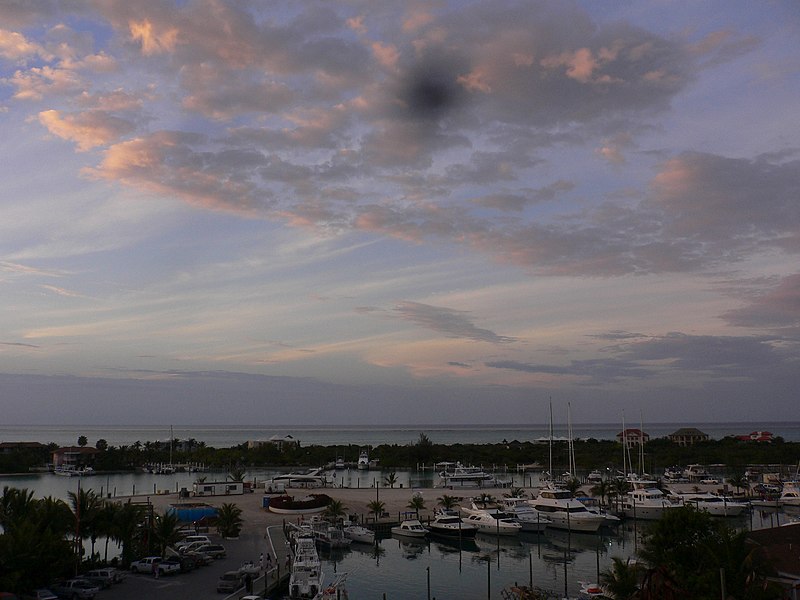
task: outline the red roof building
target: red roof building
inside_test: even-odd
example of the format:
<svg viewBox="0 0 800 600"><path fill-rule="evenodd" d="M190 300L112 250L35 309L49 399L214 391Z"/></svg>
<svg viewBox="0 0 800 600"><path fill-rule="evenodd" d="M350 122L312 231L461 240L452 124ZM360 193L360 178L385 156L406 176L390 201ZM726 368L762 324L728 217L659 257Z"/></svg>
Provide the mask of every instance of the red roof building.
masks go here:
<svg viewBox="0 0 800 600"><path fill-rule="evenodd" d="M635 445L641 445L649 441L650 435L637 428L627 428L616 435L618 442L622 443L626 442L628 446Z"/></svg>
<svg viewBox="0 0 800 600"><path fill-rule="evenodd" d="M52 453L52 462L54 467L73 466L81 466L90 465L101 451L92 447L71 446L59 448Z"/></svg>
<svg viewBox="0 0 800 600"><path fill-rule="evenodd" d="M774 441L774 436L771 432L765 431L755 431L747 435L742 435L736 436L736 439L742 441L766 442L768 443Z"/></svg>

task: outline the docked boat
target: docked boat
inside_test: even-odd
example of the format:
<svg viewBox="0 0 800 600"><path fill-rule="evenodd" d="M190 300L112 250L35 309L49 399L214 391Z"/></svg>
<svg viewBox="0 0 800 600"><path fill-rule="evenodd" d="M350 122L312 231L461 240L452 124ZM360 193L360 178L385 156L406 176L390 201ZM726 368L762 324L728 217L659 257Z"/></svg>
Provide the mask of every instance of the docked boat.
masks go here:
<svg viewBox="0 0 800 600"><path fill-rule="evenodd" d="M567 529L572 531L597 532L604 522L604 516L589 511L587 507L575 498L569 490L552 487L541 489L536 499L528 501L535 510L541 512L550 519L554 528Z"/></svg>
<svg viewBox="0 0 800 600"><path fill-rule="evenodd" d="M683 493L671 495L671 499L676 501L686 506L692 506L713 516L730 517L736 517L742 514L748 507L747 503L735 501L712 493Z"/></svg>
<svg viewBox="0 0 800 600"><path fill-rule="evenodd" d="M800 488L798 482L790 481L792 482L784 482L781 494L778 500L778 505L785 506L800 507Z"/></svg>
<svg viewBox="0 0 800 600"><path fill-rule="evenodd" d="M441 510L436 512L434 520L428 523L428 527L430 531L431 535L453 538L458 538L463 539L474 538L479 529L476 525L464 522L458 512L454 510Z"/></svg>
<svg viewBox="0 0 800 600"><path fill-rule="evenodd" d="M299 514L318 513L323 512L331 501L330 497L325 494L311 494L298 500L288 495L279 496L270 498L268 509L271 512L282 514Z"/></svg>
<svg viewBox="0 0 800 600"><path fill-rule="evenodd" d="M523 498L519 497L508 497L500 500L500 508L510 516L519 522L522 527L522 532L541 532L545 530L547 526L552 524L551 519L547 516L536 510Z"/></svg>
<svg viewBox="0 0 800 600"><path fill-rule="evenodd" d="M73 465L62 465L54 469L53 473L57 475L70 477L75 476L87 476L94 475L95 472L93 468L88 466L84 467L77 467Z"/></svg>
<svg viewBox="0 0 800 600"><path fill-rule="evenodd" d="M662 491L655 486L655 482L641 480L637 482L637 487L622 497L621 512L624 517L645 520L659 520L665 512L680 505L671 501Z"/></svg>
<svg viewBox="0 0 800 600"><path fill-rule="evenodd" d="M336 526L323 519L314 516L311 521L311 525L314 538L317 545L327 549L338 549L350 547L351 540L345 536L343 529Z"/></svg>
<svg viewBox="0 0 800 600"><path fill-rule="evenodd" d="M517 536L522 530L522 525L506 513L498 508L489 508L483 509L462 507L462 511L467 515L463 522L477 526L480 532L500 536Z"/></svg>
<svg viewBox="0 0 800 600"><path fill-rule="evenodd" d="M587 483L595 485L600 483L603 478L601 472L597 470L593 470L588 474L587 479Z"/></svg>
<svg viewBox="0 0 800 600"><path fill-rule="evenodd" d="M442 487L449 488L472 487L496 487L499 483L495 476L482 470L480 467L472 466L465 466L460 463L456 463L452 469L445 469L438 474L442 480Z"/></svg>
<svg viewBox="0 0 800 600"><path fill-rule="evenodd" d="M421 524L419 520L414 519L412 520L404 520L397 526L391 527L391 533L407 537L418 538L423 538L427 536L429 532L429 530Z"/></svg>
<svg viewBox="0 0 800 600"><path fill-rule="evenodd" d="M282 484L286 487L315 488L324 487L331 483L321 468L316 468L301 472L288 473L274 476L271 481L273 485Z"/></svg>
<svg viewBox="0 0 800 600"><path fill-rule="evenodd" d="M324 577L321 567L321 562L317 552L313 533L310 527L300 527L293 533L291 544L293 559L289 583L289 597L293 600L311 600L319 598L323 590L323 581Z"/></svg>
<svg viewBox="0 0 800 600"><path fill-rule="evenodd" d="M368 544L374 544L375 540L375 532L365 527L357 525L350 525L343 528L344 536L352 542Z"/></svg>
<svg viewBox="0 0 800 600"><path fill-rule="evenodd" d="M369 456L367 451L362 451L359 456L357 464L357 469L362 470L368 470L370 466Z"/></svg>
<svg viewBox="0 0 800 600"><path fill-rule="evenodd" d="M603 509L598 499L591 497L580 497L576 499L586 506L587 510L603 517L603 526L607 526L611 527L619 525L621 523L621 519L617 516Z"/></svg>

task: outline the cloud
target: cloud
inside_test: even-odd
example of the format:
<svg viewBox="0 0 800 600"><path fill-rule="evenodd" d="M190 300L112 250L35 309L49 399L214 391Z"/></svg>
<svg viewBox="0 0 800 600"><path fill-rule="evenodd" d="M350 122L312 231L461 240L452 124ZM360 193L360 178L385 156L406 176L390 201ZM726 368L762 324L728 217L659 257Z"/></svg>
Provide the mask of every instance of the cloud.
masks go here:
<svg viewBox="0 0 800 600"><path fill-rule="evenodd" d="M19 64L25 64L29 59L40 57L46 60L51 60L52 56L40 45L27 39L25 36L17 32L0 29L0 58Z"/></svg>
<svg viewBox="0 0 800 600"><path fill-rule="evenodd" d="M732 325L743 327L794 328L800 332L800 273L783 278L779 284L751 301L746 306L726 312L721 317Z"/></svg>
<svg viewBox="0 0 800 600"><path fill-rule="evenodd" d="M460 338L497 344L517 341L513 338L499 335L489 330L476 327L467 317L469 313L446 308L433 306L410 301L402 301L393 309L401 318L454 338Z"/></svg>
<svg viewBox="0 0 800 600"><path fill-rule="evenodd" d="M112 115L105 111L96 110L73 114L67 114L62 116L60 112L55 110L39 112L39 121L53 134L63 139L75 142L79 151L87 151L95 147L106 145L133 131L136 127L132 122Z"/></svg>

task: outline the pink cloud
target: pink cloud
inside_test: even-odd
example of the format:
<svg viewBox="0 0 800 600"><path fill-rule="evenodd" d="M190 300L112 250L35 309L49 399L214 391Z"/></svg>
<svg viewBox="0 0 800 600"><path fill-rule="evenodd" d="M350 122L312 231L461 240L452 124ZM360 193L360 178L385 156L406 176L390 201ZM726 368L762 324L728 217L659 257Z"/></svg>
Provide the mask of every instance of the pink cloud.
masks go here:
<svg viewBox="0 0 800 600"><path fill-rule="evenodd" d="M39 121L54 135L63 139L75 142L79 151L87 151L98 146L106 145L133 131L134 127L131 122L111 115L104 111L96 110L73 114L62 115L59 111L53 110L39 112Z"/></svg>

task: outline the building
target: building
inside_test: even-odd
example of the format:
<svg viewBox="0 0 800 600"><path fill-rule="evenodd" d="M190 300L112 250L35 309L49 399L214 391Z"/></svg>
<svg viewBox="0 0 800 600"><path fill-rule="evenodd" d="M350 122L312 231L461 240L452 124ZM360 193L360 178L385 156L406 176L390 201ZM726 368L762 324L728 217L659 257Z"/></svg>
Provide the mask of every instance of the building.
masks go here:
<svg viewBox="0 0 800 600"><path fill-rule="evenodd" d="M0 445L0 454L9 454L27 451L40 452L46 449L45 445L39 442L2 442Z"/></svg>
<svg viewBox="0 0 800 600"><path fill-rule="evenodd" d="M195 497L208 496L231 495L239 495L244 494L244 483L231 481L218 481L216 482L195 482L193 485L193 492Z"/></svg>
<svg viewBox="0 0 800 600"><path fill-rule="evenodd" d="M256 449L269 444L275 446L278 450L282 452L291 448L300 447L300 441L289 434L283 436L279 435L275 435L266 440L248 440L247 445L248 449Z"/></svg>
<svg viewBox="0 0 800 600"><path fill-rule="evenodd" d="M800 524L787 524L780 527L752 531L747 534L747 543L759 550L775 570L775 574L767 579L780 585L784 591L784 598L795 600L800 600L800 554L797 550L800 546Z"/></svg>
<svg viewBox="0 0 800 600"><path fill-rule="evenodd" d="M681 428L667 437L673 442L681 446L687 446L710 440L709 435L696 428Z"/></svg>
<svg viewBox="0 0 800 600"><path fill-rule="evenodd" d="M769 443L774 440L774 436L771 432L765 431L754 431L747 435L742 435L736 436L736 440L745 441L761 442Z"/></svg>
<svg viewBox="0 0 800 600"><path fill-rule="evenodd" d="M619 443L626 443L629 447L632 446L642 445L649 441L650 435L637 428L628 428L615 435Z"/></svg>
<svg viewBox="0 0 800 600"><path fill-rule="evenodd" d="M55 468L75 468L89 466L93 465L96 456L102 452L94 447L70 446L56 449L52 454L52 463Z"/></svg>

